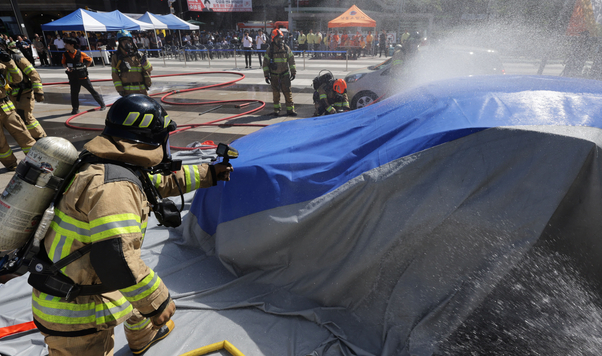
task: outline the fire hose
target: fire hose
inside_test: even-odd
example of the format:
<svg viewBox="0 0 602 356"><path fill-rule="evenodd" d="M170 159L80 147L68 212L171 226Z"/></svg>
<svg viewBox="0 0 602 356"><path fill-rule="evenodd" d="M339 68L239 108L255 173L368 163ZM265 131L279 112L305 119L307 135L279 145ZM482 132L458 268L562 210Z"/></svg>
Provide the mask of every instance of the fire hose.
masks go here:
<svg viewBox="0 0 602 356"><path fill-rule="evenodd" d="M172 105L215 105L232 104L237 103L236 107L240 108L248 106L254 103L259 103L260 106L238 114L215 120L197 124L187 124L179 126L177 130L170 133L173 135L191 129L202 126L223 126L221 125L236 126L265 127L268 124L243 124L232 123L228 124L223 122L242 116L251 114L261 110L265 107L265 102L260 100L252 99L240 99L213 101L189 103L184 103L166 100L173 95L202 90L211 88L229 86L245 78L244 74L236 72L222 72L213 71L211 72L200 72L154 75L150 78L190 75L223 74L232 75L238 75L240 78L220 83L179 90L172 90L149 94L149 96L161 96L161 102ZM73 129L95 131L102 131L101 128L80 127L70 123L76 118L89 112L101 109L97 108L79 113L72 116L65 122L66 126ZM171 146L172 149L185 150L193 150L199 147L183 147ZM44 83L45 86L51 85L68 84L68 82L55 82L51 83ZM217 146L212 143L203 143L204 148L214 148ZM90 82L112 81L112 79L97 79ZM204 112L214 111L216 108ZM107 107L111 106L112 104L107 105Z"/></svg>

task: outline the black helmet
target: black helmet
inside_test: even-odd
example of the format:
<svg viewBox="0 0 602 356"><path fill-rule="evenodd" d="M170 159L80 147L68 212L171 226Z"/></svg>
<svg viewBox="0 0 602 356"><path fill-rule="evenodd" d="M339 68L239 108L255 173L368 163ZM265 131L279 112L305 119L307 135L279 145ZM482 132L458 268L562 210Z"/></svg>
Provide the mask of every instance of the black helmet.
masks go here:
<svg viewBox="0 0 602 356"><path fill-rule="evenodd" d="M7 42L4 38L0 37L0 46L4 48L5 48L9 47L7 46Z"/></svg>
<svg viewBox="0 0 602 356"><path fill-rule="evenodd" d="M160 104L150 97L142 94L130 94L119 99L113 104L107 114L103 134L121 138L154 146L159 146L166 143L170 131L174 131L177 127L176 123L170 120L167 113Z"/></svg>

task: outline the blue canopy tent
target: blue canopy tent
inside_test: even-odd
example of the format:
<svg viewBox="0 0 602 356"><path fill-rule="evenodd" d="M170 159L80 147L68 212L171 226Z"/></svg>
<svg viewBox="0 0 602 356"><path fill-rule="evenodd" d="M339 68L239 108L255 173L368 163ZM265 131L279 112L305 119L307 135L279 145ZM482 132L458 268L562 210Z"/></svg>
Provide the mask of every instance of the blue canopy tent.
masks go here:
<svg viewBox="0 0 602 356"><path fill-rule="evenodd" d="M189 23L172 14L166 15L155 15L159 20L167 25L169 29L174 30L179 30L180 43L182 43L181 30L197 30L201 27Z"/></svg>

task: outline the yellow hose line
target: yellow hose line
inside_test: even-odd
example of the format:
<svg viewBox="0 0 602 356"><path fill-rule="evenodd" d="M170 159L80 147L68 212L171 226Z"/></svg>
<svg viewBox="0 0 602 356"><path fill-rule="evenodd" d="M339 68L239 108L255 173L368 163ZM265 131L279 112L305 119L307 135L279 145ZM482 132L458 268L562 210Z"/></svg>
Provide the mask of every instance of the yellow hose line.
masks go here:
<svg viewBox="0 0 602 356"><path fill-rule="evenodd" d="M226 340L223 341L219 342L202 347L185 353L179 356L198 356L205 355L209 353L218 351L224 349L229 352L233 356L246 356L236 348L236 347Z"/></svg>

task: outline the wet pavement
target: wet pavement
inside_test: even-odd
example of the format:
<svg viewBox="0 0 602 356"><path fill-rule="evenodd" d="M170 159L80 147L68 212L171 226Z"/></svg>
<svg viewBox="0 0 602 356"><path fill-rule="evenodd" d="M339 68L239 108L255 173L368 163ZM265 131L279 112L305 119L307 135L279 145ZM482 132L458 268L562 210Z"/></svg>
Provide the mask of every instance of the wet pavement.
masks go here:
<svg viewBox="0 0 602 356"><path fill-rule="evenodd" d="M337 79L344 77L349 71L380 63L383 59L367 57L352 61L303 59L296 56L298 75L292 83L293 96L298 117L271 116L273 109L271 88L265 82L257 57L253 58L252 69L239 68L244 64L244 57L208 60L187 62L171 59L150 58L153 68L151 75L155 76L149 94L158 100L171 91L183 91L165 98L171 103L161 103L174 121L180 126L201 124L244 113L260 106L260 103L252 103L242 108L235 107L241 103L220 103L197 105L206 102L241 99L258 100L265 102L265 107L257 112L240 116L213 126L199 126L174 135L170 139L172 146L184 147L191 143L209 141L228 143L262 128L255 126L231 126L222 124L254 124L269 125L285 121L311 117L314 112L311 86L312 80L323 69L329 69ZM73 118L69 124L78 128L66 127L66 121L71 118L70 90L63 67L37 67L44 84L45 102L35 104L34 114L49 136L63 137L71 141L79 151L87 141L99 134L104 126L104 119L108 111L97 111L98 105L86 89L82 88L80 94L80 112L91 111ZM103 97L107 106L119 98L111 80L111 67L96 64L88 69L94 87ZM0 187L5 187L13 174L0 167ZM18 159L25 156L10 135L5 134ZM190 89L232 81L241 78L241 80L227 86L190 91ZM206 112L220 105L215 111ZM281 113L285 113L284 104Z"/></svg>

